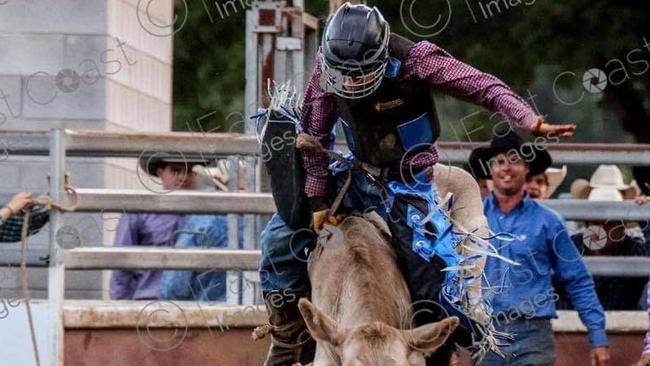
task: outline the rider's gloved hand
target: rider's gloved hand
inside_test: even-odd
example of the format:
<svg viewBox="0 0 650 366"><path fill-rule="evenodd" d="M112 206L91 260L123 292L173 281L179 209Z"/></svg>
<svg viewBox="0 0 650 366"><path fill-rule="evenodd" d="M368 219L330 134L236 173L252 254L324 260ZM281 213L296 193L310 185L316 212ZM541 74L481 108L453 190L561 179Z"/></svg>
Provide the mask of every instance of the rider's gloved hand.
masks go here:
<svg viewBox="0 0 650 366"><path fill-rule="evenodd" d="M340 218L335 216L328 216L329 209L329 205L325 197L316 196L314 197L309 197L309 202L312 213L313 229L316 234L320 234L321 229L326 225L336 225L340 223Z"/></svg>

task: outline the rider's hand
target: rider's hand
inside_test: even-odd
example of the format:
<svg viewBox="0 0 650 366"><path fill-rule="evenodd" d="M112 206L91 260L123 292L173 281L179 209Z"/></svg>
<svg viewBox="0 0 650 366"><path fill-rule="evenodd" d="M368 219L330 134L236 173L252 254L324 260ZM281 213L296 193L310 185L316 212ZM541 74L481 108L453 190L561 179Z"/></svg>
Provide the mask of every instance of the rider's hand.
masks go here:
<svg viewBox="0 0 650 366"><path fill-rule="evenodd" d="M576 125L572 124L553 125L546 123L543 117L539 116L532 126L530 131L534 136L555 137L572 137L576 129Z"/></svg>
<svg viewBox="0 0 650 366"><path fill-rule="evenodd" d="M328 222L328 213L329 209L326 209L322 210L316 211L312 213L313 227L313 229L316 234L320 234L320 232L324 225L327 220Z"/></svg>
<svg viewBox="0 0 650 366"><path fill-rule="evenodd" d="M32 193L28 192L19 192L13 196L9 202L5 206L11 210L14 216L17 214L26 207L32 205L33 202Z"/></svg>
<svg viewBox="0 0 650 366"><path fill-rule="evenodd" d="M605 366L609 365L610 356L609 347L594 347L590 352L590 366Z"/></svg>
<svg viewBox="0 0 650 366"><path fill-rule="evenodd" d="M324 226L328 225L332 225L334 226L340 224L340 217L336 216L328 216L329 208L317 211L312 213L313 224L313 228L316 234L320 234L320 232Z"/></svg>

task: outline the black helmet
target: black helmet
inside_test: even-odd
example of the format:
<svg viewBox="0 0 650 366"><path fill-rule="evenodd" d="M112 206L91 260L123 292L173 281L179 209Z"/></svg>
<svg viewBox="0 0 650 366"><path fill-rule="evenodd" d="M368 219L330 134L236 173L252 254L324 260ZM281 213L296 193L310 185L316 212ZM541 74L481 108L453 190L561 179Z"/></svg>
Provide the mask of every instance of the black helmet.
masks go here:
<svg viewBox="0 0 650 366"><path fill-rule="evenodd" d="M331 92L345 98L354 99L364 97L372 93L379 88L385 72L388 58L388 45L390 32L389 25L376 7L370 8L365 5L353 5L345 2L329 20L324 30L321 47L321 64L323 85L326 91Z"/></svg>

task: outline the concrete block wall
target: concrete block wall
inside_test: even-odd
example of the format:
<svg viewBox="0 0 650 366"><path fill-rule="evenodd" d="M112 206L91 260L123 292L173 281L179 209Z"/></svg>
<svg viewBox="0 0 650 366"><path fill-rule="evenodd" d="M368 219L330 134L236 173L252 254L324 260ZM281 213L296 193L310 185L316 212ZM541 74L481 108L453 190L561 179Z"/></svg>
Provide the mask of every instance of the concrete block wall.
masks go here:
<svg viewBox="0 0 650 366"><path fill-rule="evenodd" d="M0 3L0 129L27 130L49 130L53 128L153 131L169 131L172 123L172 37L159 34L154 24L171 24L173 19L173 0L159 0L153 3L147 15L142 4L138 15L138 0L62 0L54 2L45 0L8 0ZM136 159L88 159L74 158L67 161L73 185L83 188L143 188L135 173ZM0 160L0 197L22 190L31 190L38 193L47 191L46 179L50 165L47 157L2 156ZM119 214L66 214L64 224L74 228L79 237L79 245L111 245ZM107 273L98 272L67 272L66 293L67 298L99 298L108 296L105 288ZM20 284L17 268L0 268L0 297L18 295ZM35 268L28 273L32 297L46 297L47 270ZM29 241L30 248L48 248L48 226ZM20 248L17 244L2 245L2 251Z"/></svg>

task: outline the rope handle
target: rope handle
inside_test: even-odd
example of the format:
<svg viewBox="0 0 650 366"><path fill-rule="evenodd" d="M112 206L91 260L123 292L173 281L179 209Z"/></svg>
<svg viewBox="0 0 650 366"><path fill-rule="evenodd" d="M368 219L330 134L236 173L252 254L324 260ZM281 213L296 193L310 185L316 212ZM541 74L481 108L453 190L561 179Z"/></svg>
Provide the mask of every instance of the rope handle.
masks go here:
<svg viewBox="0 0 650 366"><path fill-rule="evenodd" d="M48 210L55 209L64 212L71 212L75 211L78 206L78 195L74 187L68 184L69 185L64 185L64 189L67 194L69 198L69 204L65 205L55 202L49 195L45 194L38 197L33 200L34 204L37 205L42 206Z"/></svg>
<svg viewBox="0 0 650 366"><path fill-rule="evenodd" d="M33 317L30 302L30 295L28 285L27 250L27 239L29 235L29 226L31 210L27 209L24 213L21 231L21 288L25 303L32 346L36 365L41 366L39 351L36 339ZM64 205L54 202L50 196L44 194L34 199L34 205L42 206L48 210L57 209L63 212L70 212L75 211L78 205L78 195L73 186L65 183L64 188L69 198L70 204ZM13 213L13 208L9 208Z"/></svg>
<svg viewBox="0 0 650 366"><path fill-rule="evenodd" d="M272 338L271 342L276 346L289 349L295 349L301 347L310 342L311 338L306 330L298 336L298 340L302 335L308 335L301 341L299 340L295 343L290 343L281 341L277 339L274 335L274 333L282 329L282 327L277 326L267 323L262 325L255 328L252 333L251 337L253 341L257 341L266 337L266 335L271 334Z"/></svg>
<svg viewBox="0 0 650 366"><path fill-rule="evenodd" d="M21 264L20 268L21 272L21 288L25 303L32 347L35 359L35 362L37 366L41 365L38 347L36 339L33 317L30 304L30 298L28 286L28 282L27 267L26 263L27 259L27 241L30 217L30 211L26 210L24 214L23 223L21 233Z"/></svg>
<svg viewBox="0 0 650 366"><path fill-rule="evenodd" d="M347 171L348 175L345 182L340 191L337 195L332 205L328 211L328 216L334 216L345 196L351 184L352 178L351 163L340 154L334 151L323 148L322 144L315 137L305 133L299 133L297 137L296 146L299 150L315 153L326 153L326 154L340 163L348 167Z"/></svg>

